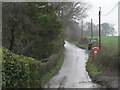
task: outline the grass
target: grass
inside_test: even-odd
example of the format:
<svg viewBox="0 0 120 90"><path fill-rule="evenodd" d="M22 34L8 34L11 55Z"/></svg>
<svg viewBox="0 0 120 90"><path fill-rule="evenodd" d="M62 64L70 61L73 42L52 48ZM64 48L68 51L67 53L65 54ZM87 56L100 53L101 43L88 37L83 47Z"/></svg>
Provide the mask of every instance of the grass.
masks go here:
<svg viewBox="0 0 120 90"><path fill-rule="evenodd" d="M113 47L118 48L118 38L120 37L116 36L101 36L101 42L102 46L109 47ZM70 41L68 41L74 44L79 47L84 49L88 47L88 45L86 44L82 44L78 42ZM97 38L99 40L98 36L94 36L94 38ZM90 39L89 35L87 38Z"/></svg>
<svg viewBox="0 0 120 90"><path fill-rule="evenodd" d="M115 63L118 63L118 40L119 36L106 36L108 37L102 36L102 46L103 44L101 51L101 53L100 53L98 58L97 59L98 63L99 61L102 67L103 66L106 68L111 68L111 69L115 67L116 67L117 64Z"/></svg>
<svg viewBox="0 0 120 90"><path fill-rule="evenodd" d="M118 46L118 38L120 37L116 36L101 36L101 44L108 47L109 46ZM96 37L99 41L99 37L98 36L94 36L95 39ZM87 38L90 39L89 35Z"/></svg>
<svg viewBox="0 0 120 90"><path fill-rule="evenodd" d="M60 59L57 63L56 67L53 67L55 68L50 71L52 72L49 72L45 75L44 76L41 81L41 86L44 88L45 85L50 78L51 78L58 72L62 65L64 60L64 54L61 54Z"/></svg>
<svg viewBox="0 0 120 90"><path fill-rule="evenodd" d="M113 46L117 47L118 45L118 36L106 36L108 37L102 36L101 41L103 45L108 47L109 46Z"/></svg>
<svg viewBox="0 0 120 90"><path fill-rule="evenodd" d="M94 81L96 77L96 76L102 73L101 70L100 72L96 65L93 64L92 59L91 57L90 57L87 63L86 68L91 78L93 78Z"/></svg>

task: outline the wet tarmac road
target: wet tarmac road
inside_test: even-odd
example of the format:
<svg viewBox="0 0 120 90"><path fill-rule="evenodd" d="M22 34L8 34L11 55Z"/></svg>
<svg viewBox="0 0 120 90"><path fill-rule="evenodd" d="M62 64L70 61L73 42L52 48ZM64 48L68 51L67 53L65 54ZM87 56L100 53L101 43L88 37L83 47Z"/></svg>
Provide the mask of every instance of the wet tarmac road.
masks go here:
<svg viewBox="0 0 120 90"><path fill-rule="evenodd" d="M45 88L95 88L100 87L100 86L94 83L92 83L87 71L86 70L86 63L88 59L88 55L86 51L77 47L74 45L66 41L65 42L65 46L64 44L65 50L65 58L62 66L60 70L57 75L56 75L48 81L46 85L45 84Z"/></svg>

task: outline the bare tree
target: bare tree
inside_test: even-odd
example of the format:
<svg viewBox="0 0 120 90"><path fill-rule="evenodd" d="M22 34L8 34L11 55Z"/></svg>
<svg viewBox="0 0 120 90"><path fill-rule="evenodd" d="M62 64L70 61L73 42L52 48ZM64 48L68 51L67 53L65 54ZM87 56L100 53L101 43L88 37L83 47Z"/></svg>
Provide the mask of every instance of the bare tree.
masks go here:
<svg viewBox="0 0 120 90"><path fill-rule="evenodd" d="M82 19L86 17L87 17L86 11L91 7L90 5L82 1L78 2L60 2L52 3L55 8L58 15L59 16L61 17L65 24L65 22L73 21L77 22L77 21Z"/></svg>
<svg viewBox="0 0 120 90"><path fill-rule="evenodd" d="M81 0L82 1L76 2L61 2L49 3L54 5L52 6L55 8L57 15L61 18L63 23L65 36L67 39L70 38L73 40L79 40L80 38L80 34L81 36L80 31L81 29L78 23L77 25L76 22L78 22L87 17L87 12L86 12L89 8L90 10L91 5ZM71 36L72 34L72 38Z"/></svg>

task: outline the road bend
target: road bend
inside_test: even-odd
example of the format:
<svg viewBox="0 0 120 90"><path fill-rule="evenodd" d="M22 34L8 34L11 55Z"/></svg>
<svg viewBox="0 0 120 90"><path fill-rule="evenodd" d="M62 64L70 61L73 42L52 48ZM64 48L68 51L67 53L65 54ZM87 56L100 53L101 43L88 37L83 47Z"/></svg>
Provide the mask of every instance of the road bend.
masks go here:
<svg viewBox="0 0 120 90"><path fill-rule="evenodd" d="M86 63L88 59L88 55L87 51L79 48L73 44L72 44L67 41L65 41L65 46L64 44L65 49L65 53L64 51L65 56L63 64L57 75L56 75L48 81L46 85L45 84L45 88L96 88L100 87L99 85L92 82L89 76L87 71L86 70Z"/></svg>

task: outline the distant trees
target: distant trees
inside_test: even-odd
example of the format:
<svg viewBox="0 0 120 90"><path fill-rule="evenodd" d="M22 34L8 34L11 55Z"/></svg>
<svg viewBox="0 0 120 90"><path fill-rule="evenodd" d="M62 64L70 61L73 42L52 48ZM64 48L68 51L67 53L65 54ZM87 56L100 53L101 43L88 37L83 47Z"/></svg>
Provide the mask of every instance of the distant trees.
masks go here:
<svg viewBox="0 0 120 90"><path fill-rule="evenodd" d="M84 25L84 30L83 28L84 32L84 35L87 36L91 36L91 22L88 22L84 23L83 27ZM98 36L99 35L98 32L98 26L93 23L92 24L93 34L94 36Z"/></svg>
<svg viewBox="0 0 120 90"><path fill-rule="evenodd" d="M107 23L102 23L101 26L102 35L105 36L110 35L114 35L115 34L115 30L114 25Z"/></svg>
<svg viewBox="0 0 120 90"><path fill-rule="evenodd" d="M38 3L20 3L16 2L18 3L3 3L3 42L3 47L5 47L18 54L22 54L22 55L34 57L38 59L40 59L48 57L52 54L58 52L63 46L64 41L63 36L62 22L58 16L56 14L54 9L52 5L50 5L46 2L47 3L42 2Z"/></svg>
<svg viewBox="0 0 120 90"><path fill-rule="evenodd" d="M102 23L101 26L101 34L102 36L113 35L115 34L115 30L114 25L107 23ZM91 36L91 23L90 22L86 22L85 24L84 22L84 34L87 36ZM99 34L99 29L98 25L96 25L93 23L92 22L93 34L94 36L98 36Z"/></svg>

